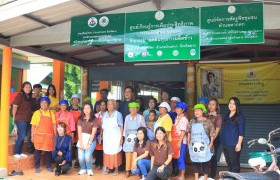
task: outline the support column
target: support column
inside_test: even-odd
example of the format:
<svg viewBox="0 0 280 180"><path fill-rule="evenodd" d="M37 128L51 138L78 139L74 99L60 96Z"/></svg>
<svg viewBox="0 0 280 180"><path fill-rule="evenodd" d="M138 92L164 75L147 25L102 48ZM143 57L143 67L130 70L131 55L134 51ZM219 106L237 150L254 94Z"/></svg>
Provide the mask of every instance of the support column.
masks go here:
<svg viewBox="0 0 280 180"><path fill-rule="evenodd" d="M189 107L188 113L190 119L191 118L193 117L193 106L194 106L196 101L195 100L195 85L196 87L195 80L195 63L193 62L191 62L187 64L187 81L186 85L187 93L187 100L186 104L187 103Z"/></svg>
<svg viewBox="0 0 280 180"><path fill-rule="evenodd" d="M9 131L9 121L10 113L9 115L10 101L10 96L11 78L12 58L12 48L10 47L4 46L3 49L2 70L1 94L1 102L0 123L0 146L1 144L0 153L0 177L3 176L7 176L8 160L8 151Z"/></svg>
<svg viewBox="0 0 280 180"><path fill-rule="evenodd" d="M84 99L86 99L84 98L88 96L88 82L89 84L88 77L88 68L84 67L82 69L82 82L81 80L82 85L81 88L82 86L81 91L81 101L82 103Z"/></svg>
<svg viewBox="0 0 280 180"><path fill-rule="evenodd" d="M61 99L62 98L64 97L64 77L65 63L61 61L57 60L54 60L53 63L53 77L52 82L56 88L57 98Z"/></svg>
<svg viewBox="0 0 280 180"><path fill-rule="evenodd" d="M28 81L27 80L27 69L23 69L22 82ZM24 56L24 60L28 61L28 57L26 56Z"/></svg>

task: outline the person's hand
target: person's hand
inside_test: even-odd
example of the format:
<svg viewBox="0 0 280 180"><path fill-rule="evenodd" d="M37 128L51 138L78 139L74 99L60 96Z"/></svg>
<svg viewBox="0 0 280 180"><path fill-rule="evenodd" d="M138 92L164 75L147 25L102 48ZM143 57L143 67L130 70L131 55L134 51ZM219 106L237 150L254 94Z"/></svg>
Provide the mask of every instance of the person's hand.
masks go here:
<svg viewBox="0 0 280 180"><path fill-rule="evenodd" d="M63 154L60 150L57 154L58 156L62 156Z"/></svg>
<svg viewBox="0 0 280 180"><path fill-rule="evenodd" d="M120 145L124 144L123 143L123 137L121 137L120 141Z"/></svg>
<svg viewBox="0 0 280 180"><path fill-rule="evenodd" d="M91 146L91 144L87 144L86 149L84 150L88 150Z"/></svg>
<svg viewBox="0 0 280 180"><path fill-rule="evenodd" d="M80 148L84 150L85 150L84 144L80 142L79 141L80 145Z"/></svg>
<svg viewBox="0 0 280 180"><path fill-rule="evenodd" d="M165 168L164 165L161 165L157 170L157 172L163 172L164 168Z"/></svg>
<svg viewBox="0 0 280 180"><path fill-rule="evenodd" d="M178 141L178 145L177 146L179 151L181 148L181 144L183 143L179 142Z"/></svg>
<svg viewBox="0 0 280 180"><path fill-rule="evenodd" d="M102 139L100 137L98 140L98 144L102 144Z"/></svg>
<svg viewBox="0 0 280 180"><path fill-rule="evenodd" d="M213 150L213 143L210 143L209 146L210 150Z"/></svg>
<svg viewBox="0 0 280 180"><path fill-rule="evenodd" d="M31 138L31 142L34 143L34 136L32 134Z"/></svg>
<svg viewBox="0 0 280 180"><path fill-rule="evenodd" d="M235 151L238 152L241 150L241 144L238 143L235 148Z"/></svg>
<svg viewBox="0 0 280 180"><path fill-rule="evenodd" d="M64 161L60 164L58 165L61 166L62 166L66 164L66 160L62 160Z"/></svg>

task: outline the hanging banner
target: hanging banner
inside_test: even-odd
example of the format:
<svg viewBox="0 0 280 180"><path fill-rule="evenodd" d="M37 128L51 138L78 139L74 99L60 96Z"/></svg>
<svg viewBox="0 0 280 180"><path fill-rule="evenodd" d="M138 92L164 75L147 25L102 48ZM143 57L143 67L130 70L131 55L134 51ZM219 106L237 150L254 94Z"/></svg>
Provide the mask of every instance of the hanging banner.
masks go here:
<svg viewBox="0 0 280 180"><path fill-rule="evenodd" d="M71 19L71 31L70 44L76 46L89 46L93 45L116 44L120 44L124 43L124 32L125 18L125 14L111 14L91 16L85 16L75 17Z"/></svg>
<svg viewBox="0 0 280 180"><path fill-rule="evenodd" d="M230 97L234 96L239 98L242 104L280 104L280 62L263 62L261 63L253 63L231 64L197 64L197 97L206 97L210 98L213 97L218 98L219 102L223 104L227 104Z"/></svg>
<svg viewBox="0 0 280 180"><path fill-rule="evenodd" d="M199 31L199 8L186 8L184 9L167 10L132 13L127 13L126 16L125 43L125 48L124 52L125 62L144 61L154 61L177 60L192 60L200 58Z"/></svg>
<svg viewBox="0 0 280 180"><path fill-rule="evenodd" d="M236 4L225 5L219 6L201 7L200 11L201 15L201 33L200 31L201 39L201 46L212 45L237 44L249 44L264 43L264 34L263 11L263 2L260 3Z"/></svg>

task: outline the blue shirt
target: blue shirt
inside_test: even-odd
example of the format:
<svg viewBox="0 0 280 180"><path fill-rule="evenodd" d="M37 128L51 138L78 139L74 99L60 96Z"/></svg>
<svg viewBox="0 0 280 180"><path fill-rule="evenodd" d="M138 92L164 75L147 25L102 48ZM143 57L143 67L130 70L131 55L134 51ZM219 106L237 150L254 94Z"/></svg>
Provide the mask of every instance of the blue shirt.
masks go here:
<svg viewBox="0 0 280 180"><path fill-rule="evenodd" d="M169 112L168 113L171 118L172 120L173 125L175 122L175 120L177 116L177 113L172 111L171 111Z"/></svg>
<svg viewBox="0 0 280 180"><path fill-rule="evenodd" d="M238 142L239 136L243 136L244 138L245 132L245 128L246 120L244 115L242 114L241 113L236 123L232 122L232 118L225 116L223 120L222 125L220 137L221 143L226 146L236 146Z"/></svg>
<svg viewBox="0 0 280 180"><path fill-rule="evenodd" d="M66 135L64 140L61 144L61 141L62 141L64 136L58 136L55 149L52 153L52 155L53 159L57 157L58 156L57 154L60 150L63 154L63 158L69 163L72 163L72 137L68 135ZM60 143L61 145L60 147Z"/></svg>

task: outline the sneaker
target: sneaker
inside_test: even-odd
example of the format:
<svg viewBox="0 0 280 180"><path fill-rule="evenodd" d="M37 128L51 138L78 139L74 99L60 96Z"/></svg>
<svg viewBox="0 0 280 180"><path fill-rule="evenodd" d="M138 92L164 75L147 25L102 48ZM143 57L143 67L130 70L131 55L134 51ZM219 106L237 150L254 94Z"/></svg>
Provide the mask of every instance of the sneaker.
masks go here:
<svg viewBox="0 0 280 180"><path fill-rule="evenodd" d="M80 170L78 173L78 175L82 175L86 173L88 171L84 170Z"/></svg>
<svg viewBox="0 0 280 180"><path fill-rule="evenodd" d="M89 176L93 176L93 171L91 170L87 170L88 177Z"/></svg>
<svg viewBox="0 0 280 180"><path fill-rule="evenodd" d="M140 180L146 180L146 178L143 174L142 177Z"/></svg>
<svg viewBox="0 0 280 180"><path fill-rule="evenodd" d="M53 169L51 168L47 168L47 171L52 172L53 172Z"/></svg>
<svg viewBox="0 0 280 180"><path fill-rule="evenodd" d="M15 154L14 157L16 158L20 158L22 156L18 154Z"/></svg>
<svg viewBox="0 0 280 180"><path fill-rule="evenodd" d="M35 171L36 173L40 173L40 169L38 168L36 168Z"/></svg>
<svg viewBox="0 0 280 180"><path fill-rule="evenodd" d="M23 158L27 157L27 155L22 153L21 155L20 153L20 157L24 157Z"/></svg>

